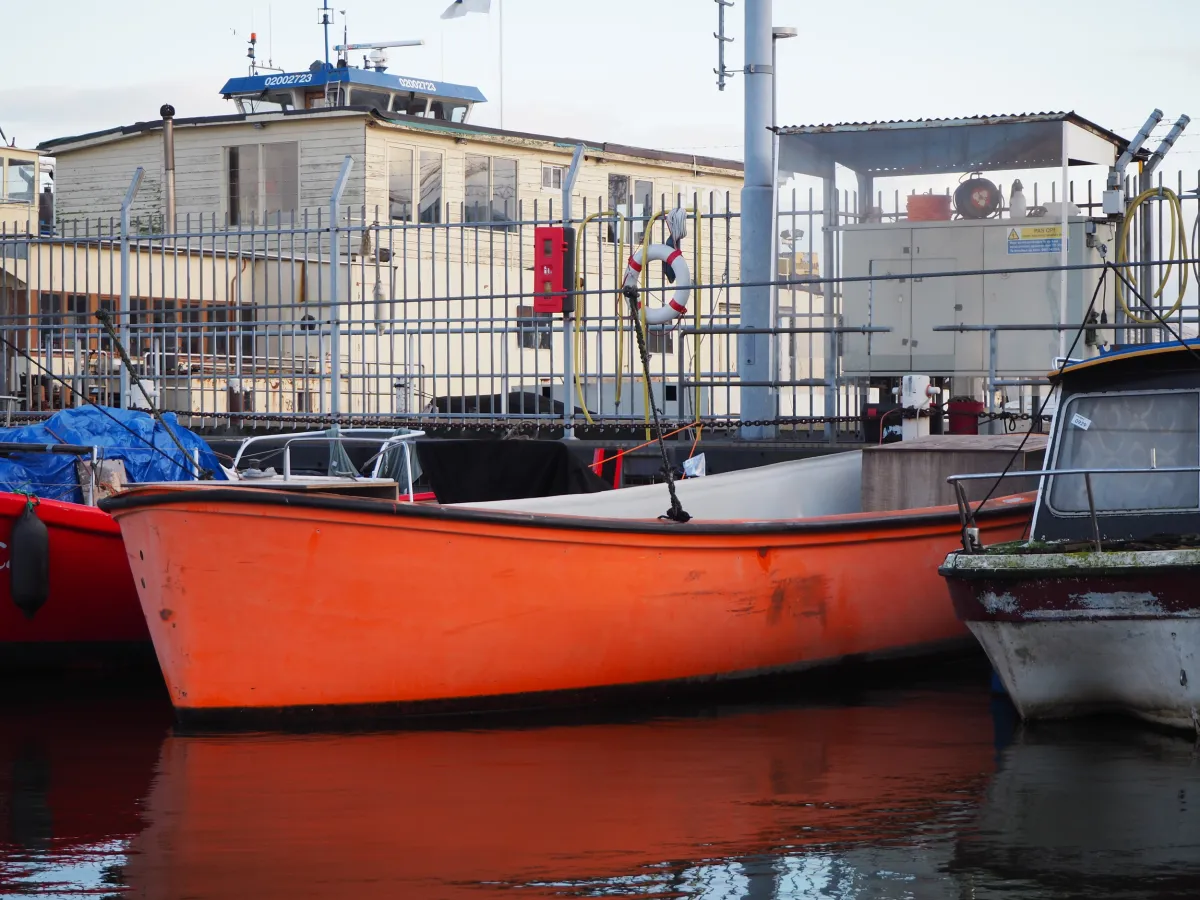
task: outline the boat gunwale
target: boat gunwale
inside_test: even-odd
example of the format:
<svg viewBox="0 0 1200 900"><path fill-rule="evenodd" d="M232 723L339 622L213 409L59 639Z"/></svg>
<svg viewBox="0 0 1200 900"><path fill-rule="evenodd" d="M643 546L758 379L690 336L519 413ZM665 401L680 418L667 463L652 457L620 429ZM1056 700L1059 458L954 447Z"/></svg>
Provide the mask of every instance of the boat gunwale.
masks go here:
<svg viewBox="0 0 1200 900"><path fill-rule="evenodd" d="M101 501L100 508L119 519L120 514L150 507L200 503L252 504L313 509L384 516L592 532L656 534L675 533L717 535L836 532L900 528L925 525L959 524L959 508L953 505L881 512L846 513L793 519L733 520L679 523L663 519L619 518L472 508L467 506L423 505L406 502L353 497L301 494L264 489L253 491L224 488L205 489L135 488ZM1035 491L996 498L975 513L976 518L990 519L1033 510Z"/></svg>

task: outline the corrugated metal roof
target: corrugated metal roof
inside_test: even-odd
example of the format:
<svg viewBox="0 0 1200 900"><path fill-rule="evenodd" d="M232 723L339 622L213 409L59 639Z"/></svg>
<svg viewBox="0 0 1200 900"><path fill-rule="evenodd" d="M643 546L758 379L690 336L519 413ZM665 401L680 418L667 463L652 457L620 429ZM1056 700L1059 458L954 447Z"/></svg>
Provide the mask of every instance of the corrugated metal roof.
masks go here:
<svg viewBox="0 0 1200 900"><path fill-rule="evenodd" d="M1123 149L1128 143L1127 139L1071 111L1047 111L997 114L979 114L962 117L928 118L909 120L883 120L867 122L852 122L781 126L776 130L781 134L810 134L865 131L876 131L950 128L968 126L1009 125L1042 122L1069 121L1104 137Z"/></svg>

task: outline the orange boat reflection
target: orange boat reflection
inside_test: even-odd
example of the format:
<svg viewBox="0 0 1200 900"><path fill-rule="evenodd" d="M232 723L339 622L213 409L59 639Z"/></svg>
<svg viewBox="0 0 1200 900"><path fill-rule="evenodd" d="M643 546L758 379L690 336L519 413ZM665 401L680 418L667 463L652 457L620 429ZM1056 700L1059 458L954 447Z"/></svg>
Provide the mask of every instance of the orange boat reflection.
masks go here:
<svg viewBox="0 0 1200 900"><path fill-rule="evenodd" d="M933 693L915 696L899 706L746 711L728 716L519 730L385 733L359 735L171 737L164 743L153 788L144 806L148 827L133 843L126 873L132 896L158 898L479 897L481 885L524 886L517 896L555 894L614 878L682 870L695 862L830 844L848 847L903 842L902 855L934 873L943 861L926 859L931 833L948 830L982 790L992 766L992 726L986 694Z"/></svg>

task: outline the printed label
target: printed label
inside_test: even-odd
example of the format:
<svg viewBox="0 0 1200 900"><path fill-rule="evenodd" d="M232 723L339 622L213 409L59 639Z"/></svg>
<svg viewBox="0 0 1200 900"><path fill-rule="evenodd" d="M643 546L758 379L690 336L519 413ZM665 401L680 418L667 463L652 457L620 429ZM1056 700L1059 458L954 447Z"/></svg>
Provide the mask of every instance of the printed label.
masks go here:
<svg viewBox="0 0 1200 900"><path fill-rule="evenodd" d="M1093 422L1086 417L1076 412L1071 419L1071 424L1083 430L1088 430Z"/></svg>
<svg viewBox="0 0 1200 900"><path fill-rule="evenodd" d="M1062 225L1054 226L1033 226L1011 227L1007 237L1007 250L1008 254L1023 253L1059 253L1062 249Z"/></svg>

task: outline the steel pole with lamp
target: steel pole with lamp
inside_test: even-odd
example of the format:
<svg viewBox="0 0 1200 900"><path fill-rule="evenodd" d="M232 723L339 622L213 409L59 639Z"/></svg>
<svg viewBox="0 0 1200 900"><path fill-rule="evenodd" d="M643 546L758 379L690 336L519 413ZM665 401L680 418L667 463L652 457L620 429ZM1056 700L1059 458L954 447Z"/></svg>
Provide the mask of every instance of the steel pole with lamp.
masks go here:
<svg viewBox="0 0 1200 900"><path fill-rule="evenodd" d="M790 26L772 26L772 87L771 110L772 142L772 177L773 181L772 200L772 248L773 256L772 281L777 280L780 254L778 208L779 173L779 139L776 130L778 126L777 107L778 68L777 61L777 45L779 41L798 36L798 28ZM771 361L772 381L779 373L779 337L776 333L771 340ZM772 287L771 298L771 320L775 328L779 323L779 287L777 283Z"/></svg>

